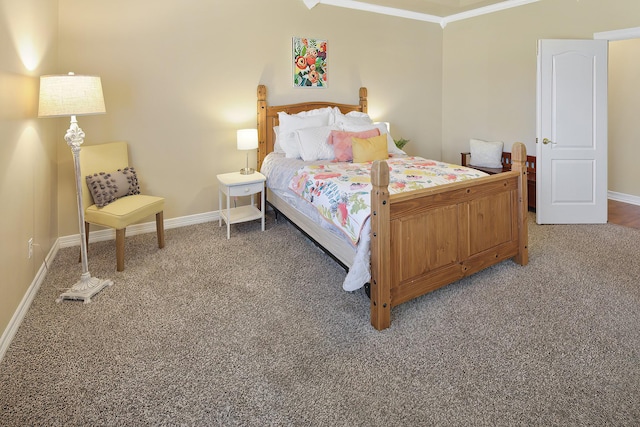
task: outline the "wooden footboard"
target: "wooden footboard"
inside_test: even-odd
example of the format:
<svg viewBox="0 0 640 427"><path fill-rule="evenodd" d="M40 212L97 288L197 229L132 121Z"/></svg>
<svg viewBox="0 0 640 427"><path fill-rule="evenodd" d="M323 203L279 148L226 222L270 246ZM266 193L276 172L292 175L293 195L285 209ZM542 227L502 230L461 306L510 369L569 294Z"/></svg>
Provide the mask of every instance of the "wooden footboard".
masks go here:
<svg viewBox="0 0 640 427"><path fill-rule="evenodd" d="M472 180L396 195L388 195L389 169L385 161L376 162L372 170L371 289L371 324L379 330L389 327L391 318L391 308L509 258L522 265L528 262L526 149L523 143L515 143L512 149L513 166L512 171Z"/></svg>

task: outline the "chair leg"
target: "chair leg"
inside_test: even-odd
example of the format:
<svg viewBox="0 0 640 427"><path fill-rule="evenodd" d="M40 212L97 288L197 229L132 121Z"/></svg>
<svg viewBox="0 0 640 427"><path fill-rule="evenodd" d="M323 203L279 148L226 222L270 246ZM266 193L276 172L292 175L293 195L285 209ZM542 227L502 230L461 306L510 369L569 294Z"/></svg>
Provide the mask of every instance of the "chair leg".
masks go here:
<svg viewBox="0 0 640 427"><path fill-rule="evenodd" d="M85 232L86 240L87 252L88 250L89 239L90 223L86 222L85 222L84 224L85 228ZM82 249L80 249L79 260L79 262L82 262Z"/></svg>
<svg viewBox="0 0 640 427"><path fill-rule="evenodd" d="M124 263L125 241L125 229L116 229L116 251L117 267L117 271L124 271Z"/></svg>
<svg viewBox="0 0 640 427"><path fill-rule="evenodd" d="M156 222L157 234L158 246L159 248L163 248L165 246L164 231L163 215L163 211L161 211L156 214Z"/></svg>

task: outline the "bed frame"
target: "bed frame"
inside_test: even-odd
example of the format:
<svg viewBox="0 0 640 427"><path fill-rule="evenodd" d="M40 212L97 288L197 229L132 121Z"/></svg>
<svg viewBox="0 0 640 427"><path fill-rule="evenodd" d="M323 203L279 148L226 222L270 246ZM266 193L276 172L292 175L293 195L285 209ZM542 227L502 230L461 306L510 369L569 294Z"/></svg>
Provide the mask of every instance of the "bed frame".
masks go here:
<svg viewBox="0 0 640 427"><path fill-rule="evenodd" d="M511 171L471 180L393 195L388 193L389 169L385 161L374 162L371 175L373 187L371 195L371 259L370 310L372 326L379 330L390 327L391 308L510 258L522 265L528 264L527 189L526 149L523 143L515 143L512 148L512 166ZM360 87L358 104L343 104L327 102L313 102L274 106L268 106L266 86L260 85L258 89L258 169L267 154L273 151L275 141L272 128L278 124L278 112L294 113L329 106L338 107L344 113L351 111L367 112L367 89ZM346 266L351 266L354 249L307 220L268 190L267 201Z"/></svg>

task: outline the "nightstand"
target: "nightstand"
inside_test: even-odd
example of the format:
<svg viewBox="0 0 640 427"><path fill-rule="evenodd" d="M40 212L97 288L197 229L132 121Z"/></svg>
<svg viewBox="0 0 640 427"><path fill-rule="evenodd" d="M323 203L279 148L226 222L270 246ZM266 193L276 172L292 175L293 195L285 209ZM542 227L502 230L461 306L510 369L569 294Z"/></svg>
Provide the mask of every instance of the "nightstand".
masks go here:
<svg viewBox="0 0 640 427"><path fill-rule="evenodd" d="M237 172L221 174L216 175L219 182L219 206L220 210L219 225L221 227L223 218L227 227L227 239L230 239L230 225L237 223L259 219L262 221L262 231L265 231L265 196L264 187L266 179L265 176L258 172L246 175ZM237 197L239 196L251 196L251 204L247 206L233 207L230 206L231 197ZM259 193L261 196L260 210L255 204L254 196ZM223 193L226 195L226 209L222 208Z"/></svg>

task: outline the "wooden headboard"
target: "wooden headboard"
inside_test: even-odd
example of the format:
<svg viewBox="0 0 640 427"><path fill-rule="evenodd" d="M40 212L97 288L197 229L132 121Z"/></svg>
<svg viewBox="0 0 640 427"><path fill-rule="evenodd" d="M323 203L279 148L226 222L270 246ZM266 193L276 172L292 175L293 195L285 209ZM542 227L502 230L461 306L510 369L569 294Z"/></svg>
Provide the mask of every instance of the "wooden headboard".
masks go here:
<svg viewBox="0 0 640 427"><path fill-rule="evenodd" d="M257 166L259 171L265 157L274 150L275 136L273 131L273 127L278 125L278 112L285 112L289 114L295 114L304 111L327 107L338 107L343 114L353 111L357 111L367 113L367 89L362 86L359 90L359 104L345 104L317 101L275 106L268 106L266 101L267 95L267 90L265 85L258 85L257 92L258 141L259 141Z"/></svg>

